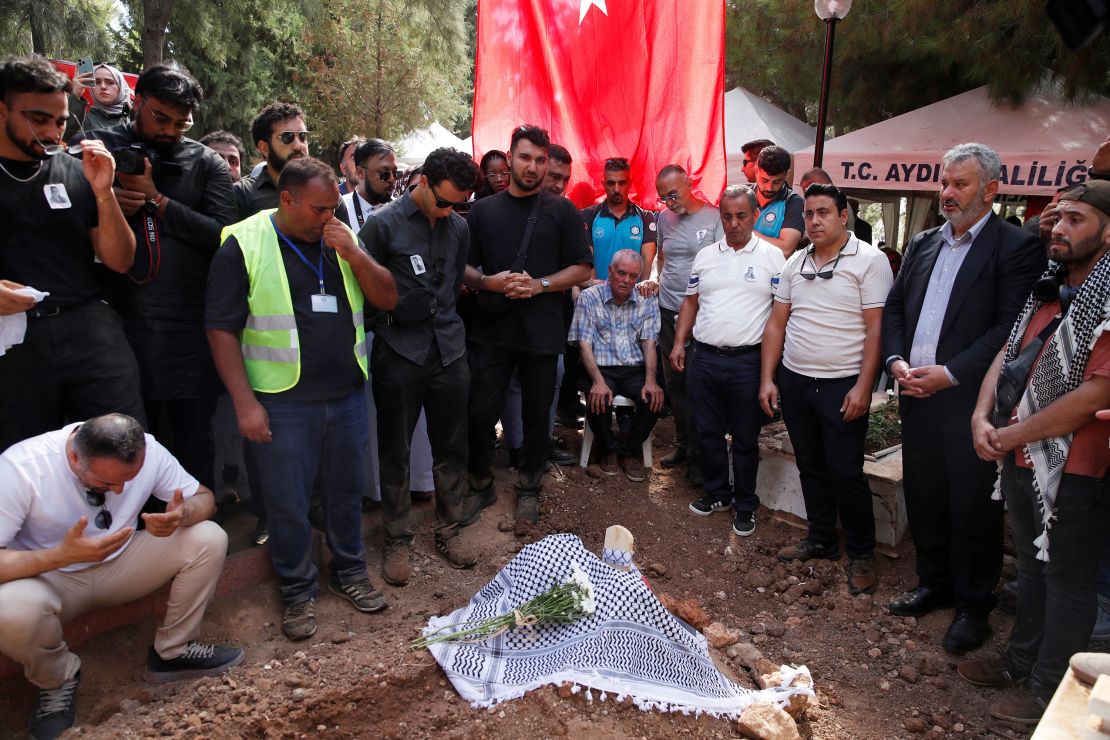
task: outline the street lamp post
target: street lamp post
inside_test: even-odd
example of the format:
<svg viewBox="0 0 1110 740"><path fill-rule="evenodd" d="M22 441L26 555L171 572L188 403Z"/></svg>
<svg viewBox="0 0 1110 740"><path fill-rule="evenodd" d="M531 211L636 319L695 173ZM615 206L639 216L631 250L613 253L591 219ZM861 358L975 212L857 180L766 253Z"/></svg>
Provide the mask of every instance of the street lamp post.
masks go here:
<svg viewBox="0 0 1110 740"><path fill-rule="evenodd" d="M814 9L817 15L826 25L826 38L819 106L817 129L813 163L815 167L821 167L823 163L823 154L829 89L831 82L835 29L837 22L846 17L852 7L852 0L815 0Z"/></svg>

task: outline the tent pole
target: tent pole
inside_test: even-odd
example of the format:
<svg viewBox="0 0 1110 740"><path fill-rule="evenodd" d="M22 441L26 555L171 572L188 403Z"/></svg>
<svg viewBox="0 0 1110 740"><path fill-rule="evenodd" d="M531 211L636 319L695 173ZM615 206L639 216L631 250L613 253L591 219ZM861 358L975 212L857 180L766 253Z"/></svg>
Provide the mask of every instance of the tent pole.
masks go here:
<svg viewBox="0 0 1110 740"><path fill-rule="evenodd" d="M822 167L829 88L831 83L831 75L833 55L835 28L838 19L834 16L825 21L826 25L826 38L819 107L816 138L813 163L813 167Z"/></svg>

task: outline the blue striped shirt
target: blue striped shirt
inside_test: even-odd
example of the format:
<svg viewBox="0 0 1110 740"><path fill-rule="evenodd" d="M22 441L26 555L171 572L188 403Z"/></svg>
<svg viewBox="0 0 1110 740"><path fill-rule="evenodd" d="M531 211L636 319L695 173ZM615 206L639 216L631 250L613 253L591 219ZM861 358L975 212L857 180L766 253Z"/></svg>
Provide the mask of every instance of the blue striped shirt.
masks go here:
<svg viewBox="0 0 1110 740"><path fill-rule="evenodd" d="M598 366L603 367L644 365L644 356L640 342L644 340L656 340L660 327L659 305L657 297L644 298L634 289L626 302L621 305L615 304L608 281L582 291L575 306L574 318L568 337L568 342L584 342L590 345Z"/></svg>

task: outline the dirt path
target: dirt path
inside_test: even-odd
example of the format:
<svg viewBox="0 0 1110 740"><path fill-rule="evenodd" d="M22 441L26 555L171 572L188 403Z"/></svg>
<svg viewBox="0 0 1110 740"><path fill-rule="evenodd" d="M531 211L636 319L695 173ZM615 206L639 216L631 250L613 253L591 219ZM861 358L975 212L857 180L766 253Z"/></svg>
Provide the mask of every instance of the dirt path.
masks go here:
<svg viewBox="0 0 1110 740"><path fill-rule="evenodd" d="M480 565L472 571L454 571L435 554L431 534L432 505L421 504L413 581L405 588L383 586L390 608L376 615L361 615L323 588L318 605L319 633L311 640L294 645L280 634L280 603L273 583L261 584L211 605L202 638L245 646L248 660L229 677L160 687L144 684L138 674L155 629L152 623L121 629L89 641L78 650L84 665L78 708L79 734L94 737L299 737L307 734L343 737L546 737L626 738L690 736L704 738L736 736L735 726L726 720L642 712L628 703L586 701L583 694L548 687L491 710L474 710L460 700L428 653L412 653L405 648L430 615L446 613L462 605L526 543L554 532L574 532L596 553L608 524L621 523L636 535L637 561L659 594L696 599L712 619L737 630L775 663L807 664L815 680L819 701L799 728L810 739L987 736L986 709L993 692L963 683L938 645L952 615L947 611L918 620L891 617L883 606L891 596L916 585L911 546L904 541L898 559L880 558L881 587L874 597L848 595L842 563L781 564L773 553L803 533L760 510L754 537L734 537L726 514L697 518L685 508L695 496L680 471L664 471L657 466L646 483L633 484L621 477L599 481L572 467L549 481L540 527L523 541L511 534L511 473L498 471L499 501L465 534L481 551ZM34 693L20 677L0 683L0 737L21 737ZM381 515L368 514L371 579L380 585ZM996 633L983 652L1002 644L1012 621L1013 599L1005 595L992 621ZM752 687L751 677L720 651L712 651L718 666L734 680ZM658 428L656 439L670 439L670 423Z"/></svg>

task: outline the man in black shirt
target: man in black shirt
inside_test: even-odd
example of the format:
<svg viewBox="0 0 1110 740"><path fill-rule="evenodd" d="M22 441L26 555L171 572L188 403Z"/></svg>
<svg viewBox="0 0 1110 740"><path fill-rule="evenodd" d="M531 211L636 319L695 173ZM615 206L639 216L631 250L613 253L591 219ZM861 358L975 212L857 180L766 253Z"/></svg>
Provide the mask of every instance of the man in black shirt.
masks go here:
<svg viewBox="0 0 1110 740"><path fill-rule="evenodd" d="M506 388L515 369L521 383L524 448L518 471L516 520L518 533L524 534L538 519L538 501L550 443L548 427L558 357L566 346L561 292L588 279L592 262L585 225L573 203L542 188L546 172L549 140L546 130L524 124L513 131L509 159L511 179L507 190L474 203L468 215L470 242L466 284L479 291L478 310L471 327L471 385L469 435L470 509L475 511L495 501L491 463L494 446L489 433L503 407Z"/></svg>
<svg viewBox="0 0 1110 740"><path fill-rule="evenodd" d="M84 147L79 160L64 153L60 143L68 117L68 80L40 57L12 57L0 63L0 209L0 316L27 315L27 326L23 342L7 349L0 359L0 448L59 427L68 419L84 419L116 411L143 419L138 366L125 338L119 316L102 302L94 266L96 257L110 270L124 273L134 262L135 240L112 190L115 162L102 143L91 140ZM40 303L18 291L26 286L50 294ZM56 202L48 202L48 190L54 190Z"/></svg>
<svg viewBox="0 0 1110 740"><path fill-rule="evenodd" d="M258 214L225 230L224 241L212 263L206 298L207 331L215 361L234 404L239 427L256 462L260 485L251 487L264 495L269 519L271 559L280 580L285 610L282 629L291 640L306 639L315 633L315 603L318 571L311 556L311 528L307 516L310 494L319 470L325 513L324 532L330 550L331 590L349 600L359 611L372 612L384 608L384 597L368 582L361 532L361 499L365 483L361 459L367 441L368 421L363 385L368 373L362 315L364 308L390 310L397 304L393 276L364 252L354 234L333 216L340 199L334 171L317 159L301 158L285 167L278 181L280 203L277 212Z"/></svg>
<svg viewBox="0 0 1110 740"><path fill-rule="evenodd" d="M472 158L457 150L443 148L433 151L426 160L414 190L376 211L360 233L369 253L392 272L400 295L395 311L376 315L371 366L379 445L379 462L387 550L383 564L383 578L392 585L404 585L409 579L411 542L409 479L410 444L422 407L427 415L427 428L431 444L437 507L436 547L452 566L463 569L476 563L476 553L457 536L466 519L463 508L466 487L468 375L463 324L455 308L466 266L469 235L465 220L452 210L454 205L468 201L479 172Z"/></svg>
<svg viewBox="0 0 1110 740"><path fill-rule="evenodd" d="M233 187L239 220L244 219L262 210L277 208L280 200L276 183L285 164L294 159L308 156L308 143L309 133L305 124L303 110L295 104L279 102L274 102L263 108L251 123L251 136L259 153L266 159L266 165L257 176L246 175Z"/></svg>
<svg viewBox="0 0 1110 740"><path fill-rule="evenodd" d="M136 83L135 120L91 133L112 151L134 153L141 172L117 172L116 194L139 246L129 280L114 280L109 301L123 316L125 332L139 362L142 393L150 429L191 474L209 489L214 489L214 447L211 422L221 388L204 333L204 292L210 260L218 247L221 228L235 220L228 166L216 152L185 136L204 95L198 82L181 68L161 65L146 69ZM163 428L169 428L170 438L161 437Z"/></svg>

